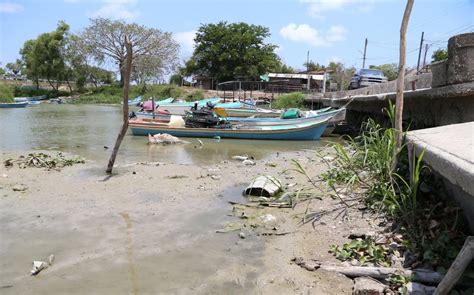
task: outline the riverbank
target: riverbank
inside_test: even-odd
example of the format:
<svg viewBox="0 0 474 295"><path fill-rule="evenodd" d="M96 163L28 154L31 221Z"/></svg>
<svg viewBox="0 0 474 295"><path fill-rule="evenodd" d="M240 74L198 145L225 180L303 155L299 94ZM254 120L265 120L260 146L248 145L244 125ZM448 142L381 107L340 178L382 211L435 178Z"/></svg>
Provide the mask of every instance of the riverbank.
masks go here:
<svg viewBox="0 0 474 295"><path fill-rule="evenodd" d="M33 293L113 293L117 294L178 293L272 293L299 294L304 293L351 294L353 282L346 277L321 270L309 272L291 263L292 258L302 256L333 262L337 261L328 251L330 245L344 243L351 232L378 231L376 220L355 208L351 213L351 223L345 222L330 214L321 218L314 227L310 224L300 225L303 213L334 208L338 202L328 196L299 204L293 209L266 208L246 213L261 216L269 214L275 217L278 230L289 234L281 235L259 235L252 227L244 228L245 238L241 238L238 231L215 233L230 224L242 221L232 214L233 207L227 201L245 202L240 192L258 174L277 175L292 166L291 159L298 159L314 173L319 173L325 169L325 164L313 161L315 151L306 150L294 152L274 153L265 159L257 160L255 166L246 166L231 159L208 165L161 163L141 163L118 166L117 174L109 179L99 173L103 168L95 161L64 168L61 172L32 168L2 168L0 180L2 235L0 256L2 263L0 285L4 294ZM50 253L56 256L54 264L35 277L28 275L32 260L45 260ZM298 173L289 171L279 176L285 185L299 187L308 185L306 178ZM23 184L29 188L23 192L13 191L13 186ZM1 154L2 162L7 158L19 155Z"/></svg>

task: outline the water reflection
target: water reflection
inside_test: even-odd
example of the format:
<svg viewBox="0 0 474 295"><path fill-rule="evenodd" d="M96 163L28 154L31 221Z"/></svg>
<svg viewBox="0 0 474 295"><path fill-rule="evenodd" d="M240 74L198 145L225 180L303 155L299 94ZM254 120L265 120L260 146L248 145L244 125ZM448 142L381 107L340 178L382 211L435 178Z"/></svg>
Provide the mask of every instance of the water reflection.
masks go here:
<svg viewBox="0 0 474 295"><path fill-rule="evenodd" d="M113 146L121 124L121 106L87 105L64 105L42 104L38 106L24 109L0 109L0 150L5 151L56 150L78 154L89 159L105 162L111 150L104 148ZM201 139L204 144L202 148L195 138L187 138L188 144L171 146L147 145L147 137L135 137L128 134L124 140L119 155L119 161L127 163L139 161L159 161L189 164L207 164L229 159L232 155L243 154L251 155L257 159L263 158L268 154L277 152L304 149L315 149L325 144L317 141L299 142L273 141L252 141L246 140L224 139L217 141L213 139Z"/></svg>

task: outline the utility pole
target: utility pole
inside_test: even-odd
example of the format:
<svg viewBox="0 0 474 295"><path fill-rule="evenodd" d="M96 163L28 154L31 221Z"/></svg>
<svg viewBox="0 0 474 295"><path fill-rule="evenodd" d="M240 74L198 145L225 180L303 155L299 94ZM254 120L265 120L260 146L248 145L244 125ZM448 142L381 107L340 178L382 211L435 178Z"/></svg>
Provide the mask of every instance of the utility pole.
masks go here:
<svg viewBox="0 0 474 295"><path fill-rule="evenodd" d="M426 59L427 53L429 46L429 44L425 44L425 50L424 55L423 66L426 66Z"/></svg>
<svg viewBox="0 0 474 295"><path fill-rule="evenodd" d="M362 67L364 70L365 66L366 56L366 52L368 41L367 37L366 39L365 37L365 43L363 57L363 65Z"/></svg>
<svg viewBox="0 0 474 295"><path fill-rule="evenodd" d="M424 36L424 32L422 32L420 43L419 52L417 66L417 74L419 71L420 61L422 48L423 46Z"/></svg>
<svg viewBox="0 0 474 295"><path fill-rule="evenodd" d="M307 79L307 90L310 90L310 77L311 79L309 68L309 53L310 53L308 50L307 55L307 76L308 74Z"/></svg>

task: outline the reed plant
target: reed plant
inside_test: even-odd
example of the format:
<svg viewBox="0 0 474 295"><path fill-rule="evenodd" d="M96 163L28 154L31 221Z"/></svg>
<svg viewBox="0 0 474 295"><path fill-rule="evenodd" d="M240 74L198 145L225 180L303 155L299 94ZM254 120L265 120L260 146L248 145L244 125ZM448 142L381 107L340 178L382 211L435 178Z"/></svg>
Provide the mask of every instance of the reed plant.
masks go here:
<svg viewBox="0 0 474 295"><path fill-rule="evenodd" d="M11 85L0 84L0 103L13 103L14 101L14 94L13 87L9 86Z"/></svg>

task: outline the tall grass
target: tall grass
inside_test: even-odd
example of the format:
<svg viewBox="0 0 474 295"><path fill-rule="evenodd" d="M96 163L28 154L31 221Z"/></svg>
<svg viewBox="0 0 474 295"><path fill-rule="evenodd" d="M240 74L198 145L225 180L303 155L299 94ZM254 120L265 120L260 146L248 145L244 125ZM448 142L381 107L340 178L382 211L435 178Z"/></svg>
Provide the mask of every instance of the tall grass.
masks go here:
<svg viewBox="0 0 474 295"><path fill-rule="evenodd" d="M14 102L14 92L13 87L12 87L8 85L0 84L0 103L10 103Z"/></svg>
<svg viewBox="0 0 474 295"><path fill-rule="evenodd" d="M299 92L292 92L294 93L285 94L277 97L272 103L272 108L278 109L299 108L301 109L305 107L303 102L305 102L303 93Z"/></svg>

